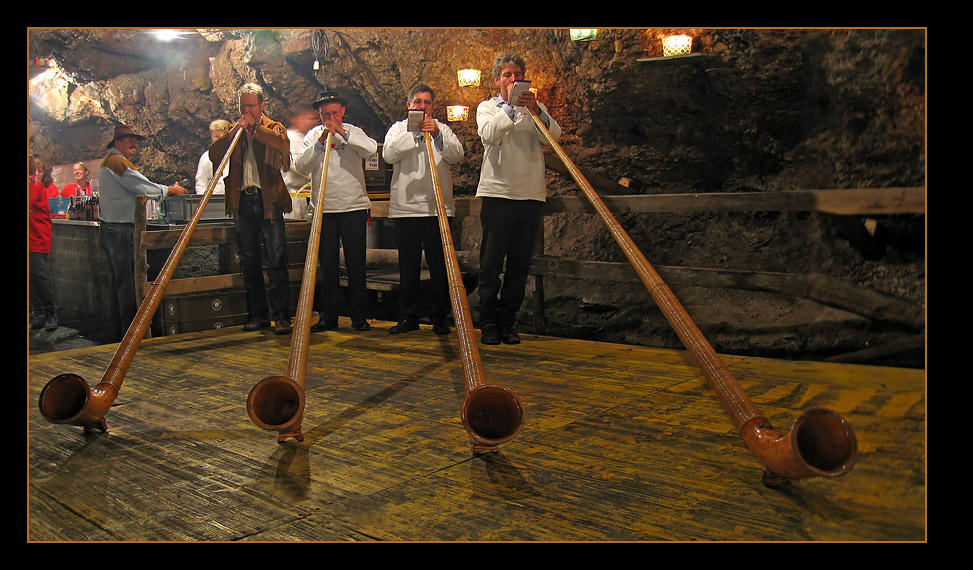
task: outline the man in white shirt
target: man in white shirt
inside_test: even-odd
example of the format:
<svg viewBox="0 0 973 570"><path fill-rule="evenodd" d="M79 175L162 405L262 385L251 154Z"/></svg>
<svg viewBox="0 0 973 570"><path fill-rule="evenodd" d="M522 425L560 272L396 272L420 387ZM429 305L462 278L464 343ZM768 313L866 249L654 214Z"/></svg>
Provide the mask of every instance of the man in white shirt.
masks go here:
<svg viewBox="0 0 973 570"><path fill-rule="evenodd" d="M435 334L448 334L450 330L446 320L451 308L446 267L426 142L424 137L426 132L432 137L434 158L447 215L454 215L454 204L449 164L457 164L464 156L463 145L448 126L433 118L435 94L431 87L419 83L410 90L407 101L408 110L423 110L424 118L416 131L408 131L407 118L392 125L386 135L383 147L383 158L393 169L390 192L389 218L393 220L393 231L397 248L400 278L399 297L400 321L389 330L390 334L399 334L419 329L421 313L419 290L422 254L424 250L430 277L431 320Z"/></svg>
<svg viewBox="0 0 973 570"><path fill-rule="evenodd" d="M478 132L484 145L484 154L476 196L481 199L481 226L480 271L478 280L480 340L485 344L516 344L521 341L514 329L516 315L524 299L528 272L538 228L541 221L540 210L547 198L543 146L549 143L524 108L531 110L546 126L552 137L559 138L560 128L542 103L537 102L534 94L527 90L516 102L508 100L515 82L524 79L525 65L523 58L515 54L505 53L496 58L493 69L495 83L499 90L499 95L479 104L477 111Z"/></svg>
<svg viewBox="0 0 973 570"><path fill-rule="evenodd" d="M318 113L310 108L305 108L294 114L290 119L287 134L290 141L291 161L293 164L303 149L303 141L308 131L319 124ZM306 220L308 213L308 198L295 195L310 182L310 177L300 173L296 168L292 168L284 174L284 180L292 199L292 212L284 215L285 219Z"/></svg>
<svg viewBox="0 0 973 570"><path fill-rule="evenodd" d="M214 166L209 157L209 147L202 154L198 163L195 181L195 190L196 194L201 195L205 193L213 179L214 175ZM222 119L218 119L211 122L209 126L210 138L211 144L220 138L230 125L229 121ZM213 191L213 195L221 194L225 194L225 180L229 172L229 168L225 168L220 178L215 185Z"/></svg>
<svg viewBox="0 0 973 570"><path fill-rule="evenodd" d="M343 249L348 278L349 312L354 330L365 331L371 329L368 319L368 303L365 272L366 234L371 203L367 194L364 176L363 159L377 152L377 142L366 135L362 128L342 122L346 111L346 100L335 91L324 91L311 105L319 114L322 124L310 130L303 140L303 151L296 159L295 166L299 171L311 177L312 208L323 208L322 230L319 251L319 261L321 269L321 294L315 297L320 319L310 330L317 332L336 328L340 309L339 245ZM333 138L323 198L319 195L325 149L329 132Z"/></svg>

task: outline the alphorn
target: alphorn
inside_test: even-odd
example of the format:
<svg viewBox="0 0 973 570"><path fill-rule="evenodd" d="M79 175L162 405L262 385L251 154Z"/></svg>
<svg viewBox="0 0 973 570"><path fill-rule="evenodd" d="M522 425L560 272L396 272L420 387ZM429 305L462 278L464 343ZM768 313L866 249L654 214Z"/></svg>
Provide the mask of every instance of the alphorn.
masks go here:
<svg viewBox="0 0 973 570"><path fill-rule="evenodd" d="M210 183L159 274L145 295L133 320L116 350L112 359L100 382L92 389L81 376L69 373L56 376L47 383L41 392L39 400L40 411L47 420L56 424L68 424L80 426L86 431L96 428L107 433L105 417L115 400L140 344L163 297L165 289L172 277L195 229L243 131L241 128L234 136Z"/></svg>
<svg viewBox="0 0 973 570"><path fill-rule="evenodd" d="M303 442L302 424L305 402L307 364L310 345L310 329L323 215L323 204L333 135L329 131L323 163L319 192L310 230L300 293L294 321L287 365L284 375L266 377L253 386L248 395L247 410L252 421L261 428L278 432L278 444L290 437Z"/></svg>
<svg viewBox="0 0 973 570"><path fill-rule="evenodd" d="M497 384L487 383L485 376L474 330L469 303L456 254L434 155L432 140L429 133L424 133L440 232L446 266L450 298L459 344L460 358L466 389L460 412L461 420L470 437L473 453L497 451L499 445L513 439L523 428L525 413L521 400L512 390Z"/></svg>
<svg viewBox="0 0 973 570"><path fill-rule="evenodd" d="M766 417L762 415L673 294L615 218L606 205L536 115L528 108L529 114L593 206L635 269L654 300L687 349L693 356L729 417L751 451L764 465L762 480L768 485L810 477L835 477L848 472L857 460L858 450L856 437L850 425L840 414L822 407L812 407L803 411L786 433L774 428Z"/></svg>

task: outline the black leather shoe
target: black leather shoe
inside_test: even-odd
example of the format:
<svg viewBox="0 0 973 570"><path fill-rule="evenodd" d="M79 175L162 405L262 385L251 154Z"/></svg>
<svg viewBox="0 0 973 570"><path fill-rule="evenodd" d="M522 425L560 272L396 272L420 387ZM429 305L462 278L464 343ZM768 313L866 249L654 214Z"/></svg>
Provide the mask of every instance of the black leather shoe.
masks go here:
<svg viewBox="0 0 973 570"><path fill-rule="evenodd" d="M288 318L284 317L285 318L280 318L274 321L274 333L278 335L283 335L291 333L292 331L289 320Z"/></svg>
<svg viewBox="0 0 973 570"><path fill-rule="evenodd" d="M520 344L520 339L518 333L511 328L505 327L501 327L499 332L499 336L502 342L506 344Z"/></svg>
<svg viewBox="0 0 973 570"><path fill-rule="evenodd" d="M420 329L419 323L416 320L409 318L405 318L389 329L389 334L400 334Z"/></svg>
<svg viewBox="0 0 973 570"><path fill-rule="evenodd" d="M489 326L481 329L481 342L486 345L497 345L501 343L501 341L498 329L494 326Z"/></svg>
<svg viewBox="0 0 973 570"><path fill-rule="evenodd" d="M271 324L269 320L264 318L256 317L252 317L243 327L243 331L254 331L259 330L268 326Z"/></svg>
<svg viewBox="0 0 973 570"><path fill-rule="evenodd" d="M434 322L433 327L433 332L438 335L446 335L450 333L450 328L445 320Z"/></svg>
<svg viewBox="0 0 973 570"><path fill-rule="evenodd" d="M358 322L352 323L352 327L357 331L361 332L370 330L371 326L368 321L362 321Z"/></svg>
<svg viewBox="0 0 973 570"><path fill-rule="evenodd" d="M320 332L337 329L338 325L337 321L327 322L320 320L309 328L311 332Z"/></svg>

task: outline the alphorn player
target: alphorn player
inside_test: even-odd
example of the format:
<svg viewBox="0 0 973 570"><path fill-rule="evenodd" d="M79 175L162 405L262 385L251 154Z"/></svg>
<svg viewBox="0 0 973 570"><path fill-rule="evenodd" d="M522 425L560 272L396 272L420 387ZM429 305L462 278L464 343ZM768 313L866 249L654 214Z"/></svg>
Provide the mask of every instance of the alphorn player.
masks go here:
<svg viewBox="0 0 973 570"><path fill-rule="evenodd" d="M108 260L112 292L110 307L111 313L110 322L113 336L120 338L128 329L137 313L139 302L136 298L134 275L134 215L137 195L161 202L171 195L184 195L188 191L177 184L172 186L151 182L137 170L133 162L138 151L139 143L146 138L127 125L115 126L113 138L107 147L109 151L100 168L98 177L100 197L99 219L100 223L99 244L106 254Z"/></svg>
<svg viewBox="0 0 973 570"><path fill-rule="evenodd" d="M248 321L242 330L253 331L273 325L275 334L287 334L291 332L289 314L289 279L285 229L283 214L291 212L292 202L282 176L290 167L290 146L285 126L264 114L265 105L263 89L258 85L249 83L242 86L238 92L240 119L209 147L210 159L214 165L220 164L237 132L244 129L229 160L229 171L224 180L226 212L233 216L248 307ZM261 255L261 240L266 257L270 291L265 292ZM268 295L272 314L268 312Z"/></svg>
<svg viewBox="0 0 973 570"><path fill-rule="evenodd" d="M540 219L541 208L547 197L543 148L548 140L521 106L529 109L541 120L555 139L559 139L560 127L548 113L546 107L528 90L515 101L509 99L516 81L524 80L526 68L523 57L512 53L501 53L493 64L494 81L499 90L498 95L479 104L477 110L477 126L484 148L484 153L476 196L481 199L480 217L482 232L479 263L478 291L479 295L478 314L482 344L516 344L521 341L514 327L517 313L524 299L527 277Z"/></svg>
<svg viewBox="0 0 973 570"><path fill-rule="evenodd" d="M407 99L407 109L422 111L424 116L416 131L409 131L408 119L397 122L390 127L384 139L383 160L394 168L390 191L389 218L393 220L393 231L398 254L400 280L399 299L400 321L389 329L390 334L400 334L419 329L420 307L420 276L422 255L424 250L430 277L431 320L435 334L448 334L450 330L447 320L451 306L442 239L440 235L433 178L429 165L425 133L429 133L432 140L439 181L447 214L452 217L455 211L449 165L458 163L464 156L463 145L449 127L433 118L435 91L421 82L410 89Z"/></svg>
<svg viewBox="0 0 973 570"><path fill-rule="evenodd" d="M371 203L367 194L362 160L376 153L378 144L360 128L343 121L346 110L346 99L335 91L323 91L311 105L319 114L321 124L310 130L304 138L302 151L295 160L295 169L311 177L312 206L323 210L319 255L321 274L321 295L315 298L320 320L310 328L313 333L337 328L340 305L339 246L343 249L348 278L349 312L353 328L358 331L369 331L366 274L366 236ZM332 135L323 199L320 194L324 155L329 133Z"/></svg>

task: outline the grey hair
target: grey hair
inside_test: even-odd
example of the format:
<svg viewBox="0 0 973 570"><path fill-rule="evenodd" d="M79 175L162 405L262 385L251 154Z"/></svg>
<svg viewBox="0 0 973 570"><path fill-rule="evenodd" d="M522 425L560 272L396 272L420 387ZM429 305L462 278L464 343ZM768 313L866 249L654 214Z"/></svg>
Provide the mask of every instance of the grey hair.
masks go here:
<svg viewBox="0 0 973 570"><path fill-rule="evenodd" d="M506 67L510 65L516 65L520 67L522 72L526 74L526 65L524 59L520 55L510 52L504 52L497 56L493 65L493 72L494 78L499 78L503 67Z"/></svg>

